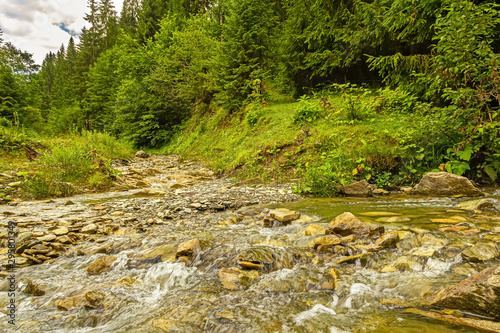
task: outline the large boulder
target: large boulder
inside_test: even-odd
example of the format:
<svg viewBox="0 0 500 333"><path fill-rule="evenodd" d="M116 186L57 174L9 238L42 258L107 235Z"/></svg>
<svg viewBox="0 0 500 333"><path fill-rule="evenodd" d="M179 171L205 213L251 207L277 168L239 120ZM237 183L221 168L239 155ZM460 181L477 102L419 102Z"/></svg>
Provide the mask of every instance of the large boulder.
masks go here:
<svg viewBox="0 0 500 333"><path fill-rule="evenodd" d="M384 227L379 225L364 222L358 219L356 216L349 212L346 212L334 218L330 223L326 232L328 234L337 234L343 236L347 236L353 234L372 237L373 236L381 236L384 232Z"/></svg>
<svg viewBox="0 0 500 333"><path fill-rule="evenodd" d="M500 264L473 275L457 284L444 289L430 296L430 305L440 307L459 310L497 319L500 319Z"/></svg>
<svg viewBox="0 0 500 333"><path fill-rule="evenodd" d="M451 173L443 172L430 172L423 177L421 181L417 184L413 193L419 195L459 195L476 196L484 194L472 184L470 180L465 177L459 176Z"/></svg>
<svg viewBox="0 0 500 333"><path fill-rule="evenodd" d="M345 195L349 196L362 197L367 197L372 195L372 191L369 184L366 180L364 180L348 185L342 187L342 191Z"/></svg>
<svg viewBox="0 0 500 333"><path fill-rule="evenodd" d="M135 155L136 157L141 158L148 158L149 156L150 155L146 152L142 150L138 151L137 151Z"/></svg>

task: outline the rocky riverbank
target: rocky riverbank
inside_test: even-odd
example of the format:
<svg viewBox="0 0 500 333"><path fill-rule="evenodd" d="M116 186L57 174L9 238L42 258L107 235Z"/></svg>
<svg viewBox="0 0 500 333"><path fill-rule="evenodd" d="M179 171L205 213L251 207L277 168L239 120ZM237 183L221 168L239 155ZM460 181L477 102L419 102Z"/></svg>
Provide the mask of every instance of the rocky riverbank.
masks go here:
<svg viewBox="0 0 500 333"><path fill-rule="evenodd" d="M174 156L153 156L114 163L121 173L118 179L124 191L41 201L15 202L2 207L3 220L0 238L3 248L7 248L7 224L17 223L16 258L20 294L18 320L21 331L42 332L53 330L77 332L162 332L175 331L198 332L292 332L341 330L378 332L390 328L430 327L433 332L448 332L453 325L478 328L493 331L498 330L498 268L500 253L499 201L495 195L480 199L415 197L406 195L360 199L304 199L292 193L290 184L262 184L259 178L239 183L220 177L196 162L181 162ZM8 280L0 284L2 306L8 304ZM425 317L438 318L442 324L426 322ZM6 263L6 250L0 253L2 264ZM3 267L0 274L4 279L8 273Z"/></svg>

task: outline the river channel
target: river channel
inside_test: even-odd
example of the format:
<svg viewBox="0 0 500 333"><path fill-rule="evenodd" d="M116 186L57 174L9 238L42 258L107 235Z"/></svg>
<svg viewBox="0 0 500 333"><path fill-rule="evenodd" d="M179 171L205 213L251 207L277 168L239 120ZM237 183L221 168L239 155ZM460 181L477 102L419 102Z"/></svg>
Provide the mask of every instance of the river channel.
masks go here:
<svg viewBox="0 0 500 333"><path fill-rule="evenodd" d="M461 254L463 250L481 242L500 244L500 218L497 213L460 210L457 205L472 198L420 197L398 194L367 198L337 198L325 199L303 198L292 193L291 184L269 184L233 183L231 179L218 177L198 163L181 161L171 156L157 156L117 166L127 178L143 185L118 192L85 195L41 201L26 201L0 207L3 231L10 220L18 224L18 246L24 245L29 250L18 251L16 332L329 332L333 333L354 332L484 332L479 329L429 318L407 310L411 306L418 306L431 293L454 284L483 269L500 263L498 259L469 262ZM321 236L335 217L348 211L363 221L379 225L398 236L394 245L374 249L374 239L361 238L334 246L314 248L314 240ZM288 223L265 223L268 213L278 207L300 212L300 217ZM1 267L0 304L3 310L8 303L6 276L10 273ZM0 315L0 332L13 332L4 310ZM486 198L500 199L500 190L488 189ZM3 246L0 259L6 261L7 252ZM7 244L4 232L0 241Z"/></svg>

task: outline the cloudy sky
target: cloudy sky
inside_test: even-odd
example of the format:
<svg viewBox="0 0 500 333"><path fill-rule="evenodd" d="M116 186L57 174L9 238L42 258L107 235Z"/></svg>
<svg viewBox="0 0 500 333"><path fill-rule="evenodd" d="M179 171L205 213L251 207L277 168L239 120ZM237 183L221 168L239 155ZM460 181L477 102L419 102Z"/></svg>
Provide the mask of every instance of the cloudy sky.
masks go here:
<svg viewBox="0 0 500 333"><path fill-rule="evenodd" d="M3 32L3 38L5 42L10 42L18 48L33 54L36 62L41 64L46 54L50 51L57 52L62 43L67 44L71 35L75 36L75 41L78 42L78 35L81 31L82 27L89 24L83 18L87 10L87 0L0 0L0 28ZM115 10L119 13L121 10L123 0L114 0Z"/></svg>

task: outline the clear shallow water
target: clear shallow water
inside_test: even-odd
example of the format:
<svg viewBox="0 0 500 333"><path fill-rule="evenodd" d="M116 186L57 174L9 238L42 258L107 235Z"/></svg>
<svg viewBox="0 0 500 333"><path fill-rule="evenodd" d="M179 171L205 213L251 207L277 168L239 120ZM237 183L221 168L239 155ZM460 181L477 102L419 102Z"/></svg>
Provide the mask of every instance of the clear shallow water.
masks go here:
<svg viewBox="0 0 500 333"><path fill-rule="evenodd" d="M230 212L213 215L204 215L180 225L173 224L157 226L148 234L111 235L105 243L113 246L116 259L110 271L97 275L88 275L84 269L102 255L60 257L53 263L19 268L18 279L21 288L30 280L45 287L47 293L41 297L20 293L18 316L19 332L340 332L482 332L473 328L452 325L383 305L383 299L399 300L418 305L426 295L460 281L466 277L454 273L454 268L461 264L461 257L441 254L425 260L410 255L409 269L386 273L380 273L380 265L397 263L400 257L409 255L397 249L374 253L364 264L359 260L353 264L337 265L336 258L326 254L318 254L307 248L313 237L300 234L311 222L326 225L336 216L348 210L364 221L375 222L389 212L411 220L397 223L383 223L387 230L401 230L430 234L449 241L449 247L477 242L491 227L499 224L476 214L455 211L455 206L465 199L397 197L361 199L313 199L270 206L294 209L309 217L305 221L278 228L264 228L251 219L228 223L234 215ZM239 290L224 289L217 275L221 268L238 267L237 255L250 248L272 254L274 261L271 267L246 287ZM193 238L202 239L203 251L188 264L168 261L138 265L133 262L141 254L168 244L176 244ZM479 227L482 231L477 237L439 232L439 228L453 224L430 221L436 218L447 218L460 215L473 227ZM68 311L58 311L56 301L76 296L84 296L89 292L102 292L103 304L92 310L79 305ZM336 289L323 288L325 284L333 281L332 267L338 279ZM121 196L110 200L128 200Z"/></svg>

